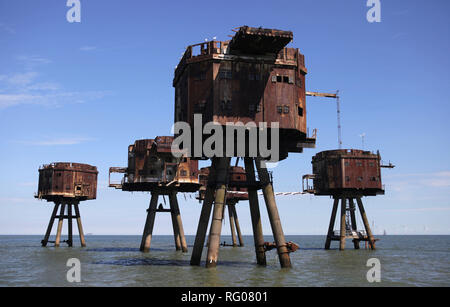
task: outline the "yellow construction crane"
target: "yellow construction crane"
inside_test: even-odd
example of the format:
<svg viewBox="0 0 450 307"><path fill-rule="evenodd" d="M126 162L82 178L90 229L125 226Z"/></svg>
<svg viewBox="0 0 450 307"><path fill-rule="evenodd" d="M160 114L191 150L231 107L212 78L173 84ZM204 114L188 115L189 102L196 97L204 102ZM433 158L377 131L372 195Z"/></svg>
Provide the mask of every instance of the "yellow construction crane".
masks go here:
<svg viewBox="0 0 450 307"><path fill-rule="evenodd" d="M328 98L332 98L336 99L337 105L337 115L338 135L338 148L342 150L342 136L341 132L340 113L340 103L339 90L338 92L337 90L335 94L330 93L310 92L306 91L306 96L323 97Z"/></svg>

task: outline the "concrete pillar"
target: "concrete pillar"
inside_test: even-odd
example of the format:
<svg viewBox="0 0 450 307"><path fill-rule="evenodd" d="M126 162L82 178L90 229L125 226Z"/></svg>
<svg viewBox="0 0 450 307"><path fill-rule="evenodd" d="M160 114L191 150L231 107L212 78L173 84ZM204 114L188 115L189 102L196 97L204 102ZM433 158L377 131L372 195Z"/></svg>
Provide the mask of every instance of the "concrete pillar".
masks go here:
<svg viewBox="0 0 450 307"><path fill-rule="evenodd" d="M219 158L217 169L217 181L214 205L213 215L209 238L209 244L207 253L206 264L206 268L214 267L217 265L220 243L220 238L222 225L223 213L223 206L225 205L227 189L227 180L230 161L230 158Z"/></svg>
<svg viewBox="0 0 450 307"><path fill-rule="evenodd" d="M351 218L352 228L353 231L357 232L357 227L355 211L356 210L354 202L352 198L350 198L349 201L349 205ZM359 249L359 240L354 239L353 241L355 250L356 249Z"/></svg>
<svg viewBox="0 0 450 307"><path fill-rule="evenodd" d="M289 252L286 246L286 243L277 207L274 193L272 185L270 181L268 172L264 162L260 159L256 159L256 165L259 177L262 187L264 197L267 209L272 230L274 238L276 243L281 267L283 268L287 268L291 267L290 257Z"/></svg>
<svg viewBox="0 0 450 307"><path fill-rule="evenodd" d="M72 204L68 204L68 246L71 247L73 246L73 241L72 224Z"/></svg>
<svg viewBox="0 0 450 307"><path fill-rule="evenodd" d="M340 250L344 250L345 249L346 229L346 199L344 196L341 200L341 211L340 230Z"/></svg>
<svg viewBox="0 0 450 307"><path fill-rule="evenodd" d="M356 198L358 205L359 209L365 228L369 241L369 245L372 250L376 249L375 248L374 239L365 211L362 201L360 197L358 197Z"/></svg>
<svg viewBox="0 0 450 307"><path fill-rule="evenodd" d="M333 234L334 225L339 202L339 198L335 197L334 200L332 212L329 225L325 247L326 250L330 249L331 241Z"/></svg>
<svg viewBox="0 0 450 307"><path fill-rule="evenodd" d="M150 248L154 223L157 206L157 203L159 195L158 193L152 193L150 204L148 209L147 210L147 216L145 225L141 242L140 250L143 252L148 252Z"/></svg>
<svg viewBox="0 0 450 307"><path fill-rule="evenodd" d="M181 247L182 252L188 252L186 239L185 236L179 207L177 199L177 195L176 192L172 192L169 196L169 200L171 208L172 219L175 220L175 224L177 229L179 241L180 241Z"/></svg>
<svg viewBox="0 0 450 307"><path fill-rule="evenodd" d="M229 219L231 234L232 238L232 242L233 246L237 246L237 242L235 226L235 222L234 215L232 209L233 205L229 203L227 204L228 210Z"/></svg>
<svg viewBox="0 0 450 307"><path fill-rule="evenodd" d="M55 247L59 247L60 243L62 230L64 215L65 209L65 205L67 205L63 202L61 205L60 213L59 218L57 229L57 232L55 242Z"/></svg>
<svg viewBox="0 0 450 307"><path fill-rule="evenodd" d="M59 202L55 202L55 205L49 222L45 235L44 239L41 241L41 245L45 248L47 244L49 239L54 222L57 211L60 205L60 203Z"/></svg>
<svg viewBox="0 0 450 307"><path fill-rule="evenodd" d="M239 242L239 246L243 247L244 245L243 239L242 236L239 222L236 210L236 206L234 203L231 207L233 213L234 219L234 221L236 225L236 230Z"/></svg>
<svg viewBox="0 0 450 307"><path fill-rule="evenodd" d="M264 239L262 230L262 226L259 207L257 191L255 188L248 188L249 202L251 217L255 249L257 264L260 265L266 265L266 259L264 247ZM254 162L253 158L244 158L247 182L255 183L255 177Z"/></svg>
<svg viewBox="0 0 450 307"><path fill-rule="evenodd" d="M86 243L85 241L83 229L81 221L80 211L79 210L78 203L75 203L74 206L76 214L76 217L79 234L81 245L82 247L86 247Z"/></svg>
<svg viewBox="0 0 450 307"><path fill-rule="evenodd" d="M179 229L177 223L175 210L174 210L172 201L172 197L169 193L169 202L171 213L171 218L173 229L174 238L175 246L177 251L181 250L181 242L179 233Z"/></svg>

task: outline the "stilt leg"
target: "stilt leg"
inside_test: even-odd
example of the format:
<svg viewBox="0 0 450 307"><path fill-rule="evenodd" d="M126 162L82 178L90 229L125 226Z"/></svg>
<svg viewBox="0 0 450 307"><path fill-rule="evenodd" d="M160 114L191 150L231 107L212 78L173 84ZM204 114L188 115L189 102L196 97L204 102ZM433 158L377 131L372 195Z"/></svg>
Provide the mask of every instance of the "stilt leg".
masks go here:
<svg viewBox="0 0 450 307"><path fill-rule="evenodd" d="M171 217L173 229L175 246L177 251L181 250L181 242L179 232L179 228L177 224L176 215L175 209L174 208L172 199L172 195L169 195L169 201L171 212Z"/></svg>
<svg viewBox="0 0 450 307"><path fill-rule="evenodd" d="M67 242L69 247L72 247L73 245L73 240L72 223L72 204L68 204L68 238Z"/></svg>
<svg viewBox="0 0 450 307"><path fill-rule="evenodd" d="M365 211L362 201L360 197L358 197L356 198L358 205L359 209L365 228L368 238L370 247L373 251L375 248L374 239L368 220Z"/></svg>
<svg viewBox="0 0 450 307"><path fill-rule="evenodd" d="M336 215L338 207L339 202L339 198L334 198L334 200L332 212L329 225L325 247L326 250L330 249L331 241L333 234L333 230L335 222Z"/></svg>
<svg viewBox="0 0 450 307"><path fill-rule="evenodd" d="M234 203L231 207L233 213L234 219L236 226L236 230L239 242L239 246L243 247L244 245L243 239L242 236L239 222L236 210L236 207Z"/></svg>
<svg viewBox="0 0 450 307"><path fill-rule="evenodd" d="M217 264L219 251L221 230L222 226L223 212L223 206L225 205L226 195L226 186L229 166L230 162L230 158L219 158L219 163L217 171L217 186L214 204L213 216L212 221L210 232L210 240L208 248L206 263L206 268L215 267Z"/></svg>
<svg viewBox="0 0 450 307"><path fill-rule="evenodd" d="M212 209L212 203L214 199L215 192L212 186L216 179L216 175L215 168L217 163L215 157L212 161L212 165L210 169L210 173L208 177L208 183L203 204L201 213L196 234L194 245L190 263L192 265L200 265L201 257L205 240L207 230Z"/></svg>
<svg viewBox="0 0 450 307"><path fill-rule="evenodd" d="M59 247L61 238L62 229L64 216L65 208L66 203L62 203L61 206L59 218L58 224L56 237L55 242L55 247Z"/></svg>
<svg viewBox="0 0 450 307"><path fill-rule="evenodd" d="M45 236L43 240L41 241L41 245L45 248L47 244L49 239L54 222L57 211L59 207L60 203L55 203L55 205L49 222Z"/></svg>
<svg viewBox="0 0 450 307"><path fill-rule="evenodd" d="M150 204L148 209L147 210L147 216L142 238L140 249L143 252L148 252L150 248L152 235L156 211L159 194L157 193L152 193Z"/></svg>
<svg viewBox="0 0 450 307"><path fill-rule="evenodd" d="M344 250L345 249L346 229L346 198L342 198L341 201L341 211L340 230L340 250Z"/></svg>
<svg viewBox="0 0 450 307"><path fill-rule="evenodd" d="M82 247L86 247L86 244L83 229L81 221L81 217L78 205L78 203L75 203L74 205L76 216L77 223L80 240L81 245Z"/></svg>
<svg viewBox="0 0 450 307"><path fill-rule="evenodd" d="M274 194L273 188L270 182L269 175L266 166L260 164L265 162L257 158L256 165L260 181L263 186L263 193L269 217L274 238L276 243L281 267L283 268L287 268L291 267L290 257L289 252L286 246L286 243L277 207Z"/></svg>
<svg viewBox="0 0 450 307"><path fill-rule="evenodd" d="M251 215L253 234L255 249L257 264L260 265L266 265L266 259L264 247L264 241L260 213L258 200L257 189L248 189L250 211ZM244 158L247 181L253 183L256 181L255 176L254 163L252 158Z"/></svg>
<svg viewBox="0 0 450 307"><path fill-rule="evenodd" d="M232 243L234 247L237 246L237 242L235 226L235 222L233 213L232 208L233 205L231 204L227 204L228 209L228 213L229 217L230 227L232 238Z"/></svg>
<svg viewBox="0 0 450 307"><path fill-rule="evenodd" d="M186 240L180 212L176 194L176 192L171 192L173 193L169 195L169 200L171 205L172 219L175 219L175 223L178 231L178 235L181 246L182 253L183 252L188 252Z"/></svg>
<svg viewBox="0 0 450 307"><path fill-rule="evenodd" d="M354 201L353 199L349 199L350 214L351 216L352 230L355 232L357 232L357 226L355 212L355 206ZM353 241L355 250L356 249L359 249L359 240L354 239Z"/></svg>

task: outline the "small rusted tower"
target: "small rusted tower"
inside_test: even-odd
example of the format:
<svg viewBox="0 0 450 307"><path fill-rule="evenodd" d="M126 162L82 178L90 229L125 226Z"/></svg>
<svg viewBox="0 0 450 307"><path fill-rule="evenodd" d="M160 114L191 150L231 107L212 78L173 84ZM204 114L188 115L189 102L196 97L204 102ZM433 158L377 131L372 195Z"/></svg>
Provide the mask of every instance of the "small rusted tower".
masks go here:
<svg viewBox="0 0 450 307"><path fill-rule="evenodd" d="M68 219L68 238L65 242L71 247L73 246L72 226L72 219L75 218L77 222L81 244L82 248L86 246L81 220L80 212L78 206L80 201L96 199L97 185L97 178L98 172L96 167L86 164L60 162L44 165L39 170L39 180L38 191L35 197L39 199L44 199L55 204L45 236L41 243L45 247L49 242L54 243L56 248L60 245L62 228L64 219ZM56 217L59 221L58 224L56 237L55 241L49 241L50 234ZM57 215L59 207L61 212ZM73 215L72 206L75 212Z"/></svg>
<svg viewBox="0 0 450 307"><path fill-rule="evenodd" d="M347 238L353 239L354 249L359 249L359 242L364 241L368 242L370 248L375 250L375 239L369 224L361 198L364 196L372 196L384 194L384 187L381 181L381 167L388 167L392 169L393 165L385 166L381 164L381 159L379 153L375 154L367 151L352 149L342 149L319 152L312 158L313 171L313 175L303 175L303 191L321 196L324 195L333 197L334 201L332 212L325 245L325 249L329 249L332 240L340 241L340 250L345 249L345 242ZM356 209L354 200L356 200L365 229L365 231L357 230L356 217ZM339 201L341 199L340 222L340 231L334 231L334 227Z"/></svg>
<svg viewBox="0 0 450 307"><path fill-rule="evenodd" d="M141 243L140 250L147 253L150 249L151 241L156 212L167 212L171 213L176 250L181 250L187 253L187 245L184 233L177 197L177 192L197 192L200 185L198 179L198 161L187 158L176 158L172 155L171 146L174 138L170 136L161 136L153 139L138 140L128 148L128 167L124 168L116 167L111 167L109 171L109 186L126 191L134 191L151 192L151 200L149 206ZM170 209L165 209L162 204L157 206L159 195L168 195L169 201ZM111 173L125 173L121 183L117 184L111 182Z"/></svg>
<svg viewBox="0 0 450 307"><path fill-rule="evenodd" d="M226 202L223 207L222 217L224 218L225 205L228 207L228 211L232 241L232 246L238 246L237 238L239 242L239 246L244 246L242 235L236 209L236 204L240 201L249 199L247 189L245 188L246 182L246 173L244 168L238 166L234 166L229 168L227 187ZM201 186L199 190L198 197L199 200L204 201L207 188L207 182L210 171L210 167L200 168L200 173L199 178Z"/></svg>
<svg viewBox="0 0 450 307"><path fill-rule="evenodd" d="M175 122L186 122L192 132L189 137L193 146L182 146L192 157L198 159L212 158L210 170L191 260L191 265L199 265L206 236L209 219L213 210L206 262L206 267L215 267L218 261L219 247L224 207L227 197L229 168L231 157L243 157L245 162L246 182L241 186L248 189L257 263L262 265L266 264L264 245L257 191L262 188L281 267L291 267L290 258L276 204L272 183L264 162L269 159L259 145L256 149L253 145L266 138L268 146L277 151L279 161L287 158L289 152L302 152L304 148L315 148L315 132L312 138L308 136L306 122L305 80L306 70L303 56L298 49L285 47L293 38L293 32L244 26L234 30L235 36L230 41L213 41L188 46L175 71L173 82L175 90ZM202 131L207 122L223 132L223 138L215 144L215 149L224 150L211 156L197 150L207 144L212 133L200 133L200 137L195 131ZM245 126L245 141L235 136L235 129L230 133L227 129L229 123ZM258 173L258 181L255 175L255 165ZM273 131L279 134L272 139Z"/></svg>

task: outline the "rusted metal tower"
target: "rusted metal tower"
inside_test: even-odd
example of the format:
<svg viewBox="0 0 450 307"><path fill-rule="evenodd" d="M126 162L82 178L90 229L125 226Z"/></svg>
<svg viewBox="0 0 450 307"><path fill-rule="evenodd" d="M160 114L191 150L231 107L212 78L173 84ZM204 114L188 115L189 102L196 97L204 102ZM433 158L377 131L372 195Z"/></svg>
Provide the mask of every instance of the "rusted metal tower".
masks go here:
<svg viewBox="0 0 450 307"><path fill-rule="evenodd" d="M314 156L312 160L313 170L313 175L303 175L303 191L309 193L316 195L321 195L332 196L334 200L332 212L325 245L325 249L329 249L332 240L340 241L340 250L345 249L345 241L349 238L353 239L354 249L359 249L359 245L360 241L366 241L371 249L375 249L375 240L362 201L362 196L372 196L384 194L384 187L381 180L381 168L386 167L393 168L392 164L385 166L381 164L380 153L374 154L368 151L353 149L341 149L320 152ZM356 211L355 200L356 200L365 230L358 230L356 222ZM334 231L334 226L340 199L341 203L340 218L340 227L339 231Z"/></svg>
<svg viewBox="0 0 450 307"><path fill-rule="evenodd" d="M86 246L81 220L80 212L78 206L80 201L96 199L97 185L97 178L98 172L96 167L86 164L61 162L44 165L39 169L39 180L38 191L35 197L39 199L44 199L55 204L45 236L41 243L45 247L50 242L56 247L60 246L63 223L64 218L68 220L68 239L62 242L67 243L69 247L73 247L72 219L76 219L78 227L81 244L82 248ZM58 218L57 232L55 241L49 241L49 239L55 218ZM61 212L57 215L59 207ZM72 209L75 213L74 215Z"/></svg>
<svg viewBox="0 0 450 307"><path fill-rule="evenodd" d="M244 168L237 166L229 167L229 171L227 185L226 201L223 207L222 218L225 216L225 206L227 206L229 218L232 241L232 246L238 246L237 238L239 242L239 246L244 246L242 235L238 218L236 208L236 204L240 201L244 201L249 199L247 188L245 188L246 182L246 173ZM200 168L200 173L199 178L201 186L199 190L198 197L199 200L204 201L207 188L208 178L211 167Z"/></svg>
<svg viewBox="0 0 450 307"><path fill-rule="evenodd" d="M171 146L174 138L170 136L161 136L153 139L138 140L128 148L128 167L124 168L118 167L111 167L109 171L109 186L126 191L134 191L151 192L151 198L141 242L140 250L144 252L149 252L150 248L155 218L157 212L167 212L171 213L176 250L188 251L179 207L177 197L177 192L196 192L200 185L198 179L198 161L184 157L180 158L176 158L172 155ZM158 197L168 195L170 208L166 210L161 203L158 207ZM111 173L125 173L121 183L111 183Z"/></svg>
<svg viewBox="0 0 450 307"><path fill-rule="evenodd" d="M211 122L223 128L229 123L255 124L257 135L252 136L260 141L263 133L270 134L272 128L278 130L279 142L269 139L268 144L279 152L279 161L287 158L289 152L302 152L304 148L311 148L315 146L315 134L312 138L307 135L305 90L305 76L307 72L304 63L304 57L298 49L285 47L293 38L293 32L244 26L234 30L235 36L230 41L214 41L188 46L176 69L173 84L175 88L175 122L186 122L193 132L191 144L205 144L210 135L205 133L198 138L194 131L199 128L202 132L204 123ZM229 168L231 157L244 157L246 181L243 187L247 188L252 222L257 263L262 265L266 264L264 244L258 200L257 190L262 189L281 266L286 268L291 266L290 258L276 204L272 183L263 158L267 158L259 148L255 152L251 152L251 132L245 141L241 141L225 132L222 144L215 144L223 148L223 152L213 156L206 189L191 260L191 265L199 265L205 240L208 223L213 210L206 262L206 267L213 267L217 265L223 214L223 208L227 196ZM202 115L202 128L196 126L196 115ZM231 155L226 142L230 137L234 142ZM245 152L238 152L236 144L244 144ZM205 155L195 156L200 159L207 159ZM255 175L255 166L258 173L258 181Z"/></svg>

